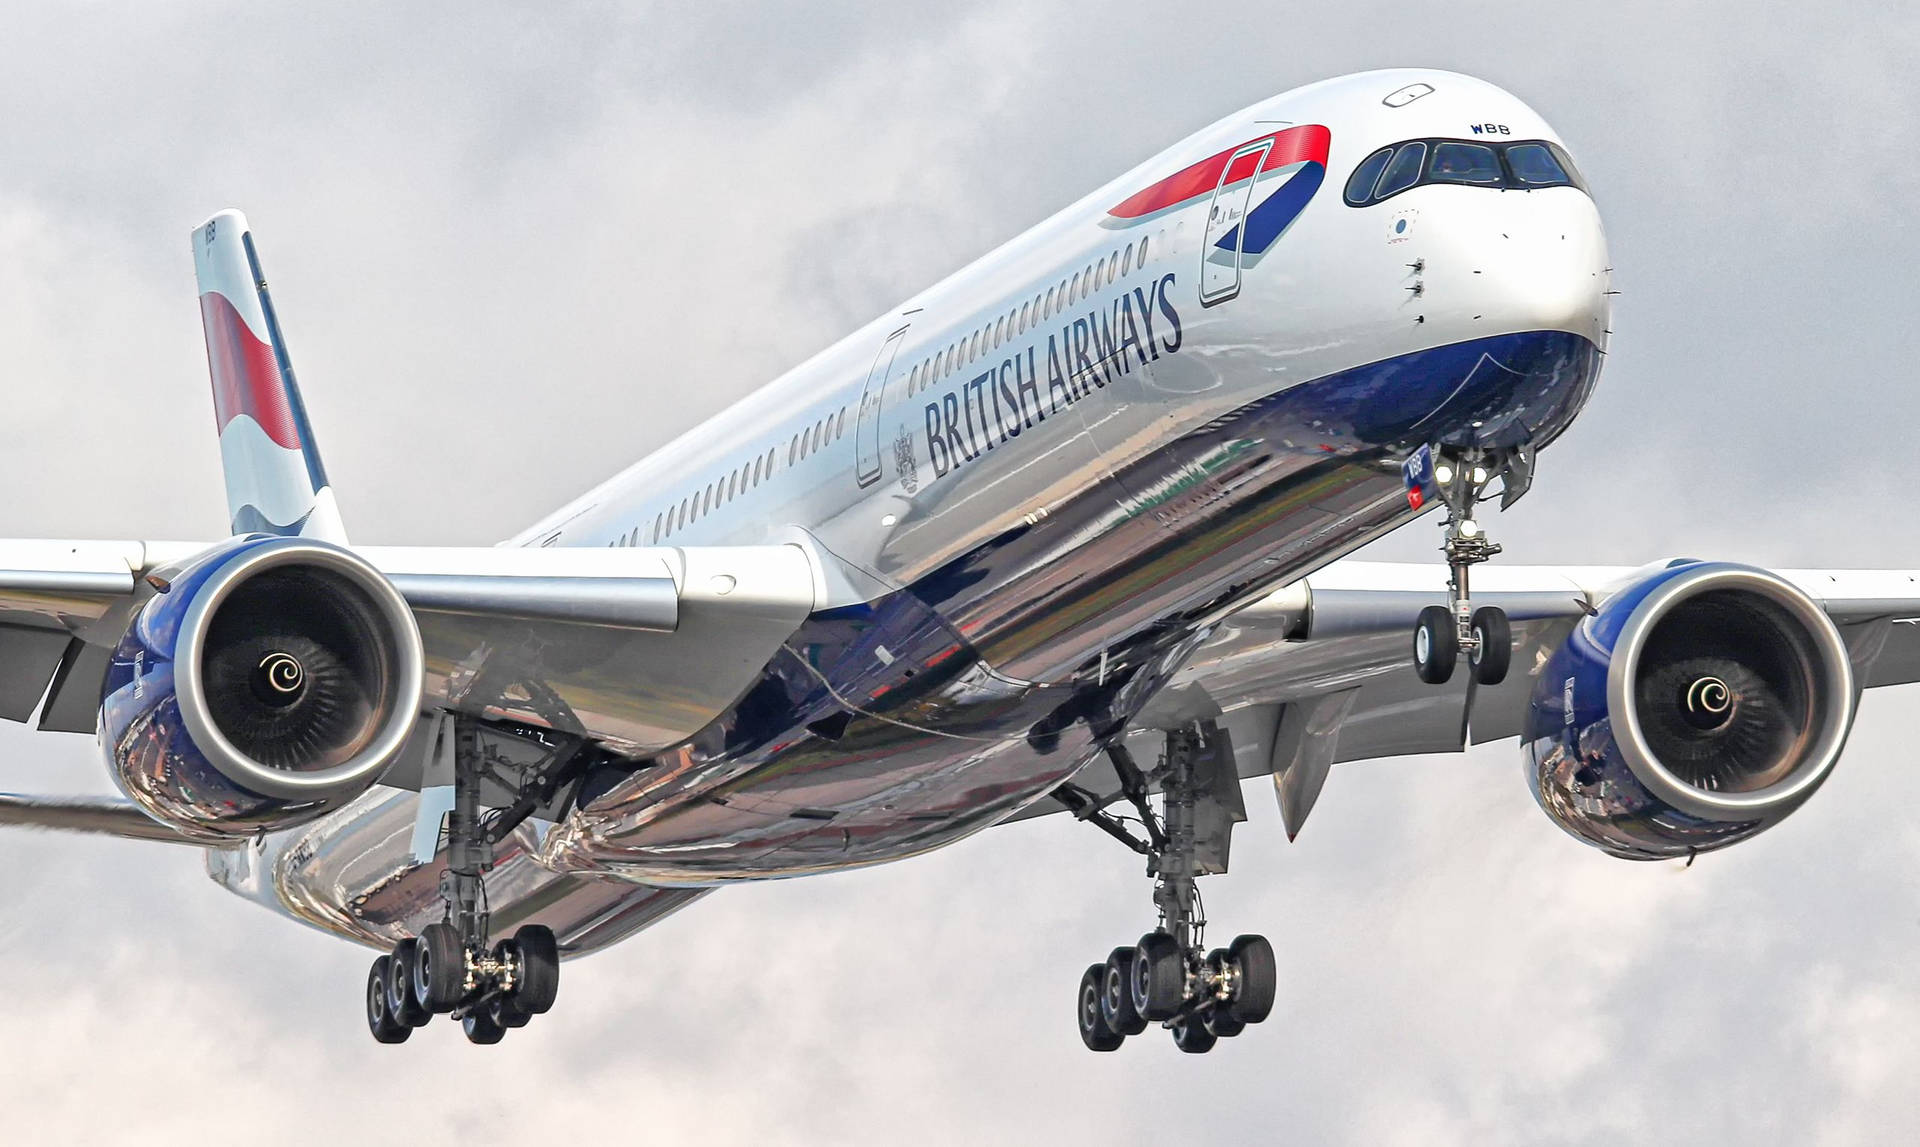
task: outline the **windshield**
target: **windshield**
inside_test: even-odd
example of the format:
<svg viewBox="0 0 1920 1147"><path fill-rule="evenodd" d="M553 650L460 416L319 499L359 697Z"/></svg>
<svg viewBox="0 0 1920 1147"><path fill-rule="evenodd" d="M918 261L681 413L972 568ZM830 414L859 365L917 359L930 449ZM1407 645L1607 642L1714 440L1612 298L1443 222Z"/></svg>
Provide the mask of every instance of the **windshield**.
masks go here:
<svg viewBox="0 0 1920 1147"><path fill-rule="evenodd" d="M1525 191L1564 186L1587 190L1566 151L1550 141L1534 140L1497 144L1443 139L1405 141L1374 151L1357 165L1347 184L1344 198L1349 206L1365 207L1421 185L1441 183Z"/></svg>

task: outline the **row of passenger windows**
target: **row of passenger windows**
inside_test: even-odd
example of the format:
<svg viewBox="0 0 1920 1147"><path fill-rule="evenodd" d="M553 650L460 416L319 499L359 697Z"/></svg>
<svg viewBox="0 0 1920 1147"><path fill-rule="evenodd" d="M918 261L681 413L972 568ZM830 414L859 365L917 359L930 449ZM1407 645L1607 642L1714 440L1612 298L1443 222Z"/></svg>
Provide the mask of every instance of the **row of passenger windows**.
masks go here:
<svg viewBox="0 0 1920 1147"><path fill-rule="evenodd" d="M1357 207L1374 204L1417 186L1444 183L1526 190L1566 185L1585 190L1585 186L1567 153L1555 143L1539 140L1494 144L1455 140L1409 140L1380 149L1366 157L1355 169L1345 188L1345 203Z"/></svg>
<svg viewBox="0 0 1920 1147"><path fill-rule="evenodd" d="M911 395L923 391L951 373L1066 308L1086 298L1089 294L1146 265L1149 239L1145 237L1113 253L1107 258L1091 264L1054 287L931 356L910 370L904 393Z"/></svg>
<svg viewBox="0 0 1920 1147"><path fill-rule="evenodd" d="M775 446L657 514L649 533L643 526L636 526L608 546L635 546L658 543L769 479L775 470L780 452ZM822 418L810 427L793 435L785 452L788 467L843 437L847 430L848 412L844 406L836 413Z"/></svg>
<svg viewBox="0 0 1920 1147"><path fill-rule="evenodd" d="M1086 298L1089 294L1147 265L1149 239L1144 237L1136 244L1131 244L1094 263L1052 288L911 368L905 391L911 396L1060 311ZM635 546L658 543L771 477L779 454L777 446L656 515L650 531L637 525L608 546ZM791 437L785 456L789 467L846 434L848 415L846 407Z"/></svg>

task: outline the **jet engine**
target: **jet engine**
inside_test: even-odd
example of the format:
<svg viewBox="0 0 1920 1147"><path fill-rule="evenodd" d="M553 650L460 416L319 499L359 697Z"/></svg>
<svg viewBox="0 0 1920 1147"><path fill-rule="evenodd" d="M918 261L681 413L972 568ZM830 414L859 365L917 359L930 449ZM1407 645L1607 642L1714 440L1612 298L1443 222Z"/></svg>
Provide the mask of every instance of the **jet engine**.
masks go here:
<svg viewBox="0 0 1920 1147"><path fill-rule="evenodd" d="M378 570L345 549L307 539L255 535L234 539L202 555L171 580L153 579L158 592L144 604L113 654L103 689L97 734L117 784L152 816L190 835L214 839L242 837L307 822L367 791L398 756L417 722L423 679L422 641L408 603Z"/></svg>
<svg viewBox="0 0 1920 1147"><path fill-rule="evenodd" d="M1831 773L1849 732L1856 696L1847 648L1821 606L1789 582L1763 570L1725 563L1675 562L1617 593L1581 622L1539 673L1523 738L1532 789L1543 810L1569 833L1615 856L1643 861L1685 856L1743 841L1781 820L1806 800Z"/></svg>

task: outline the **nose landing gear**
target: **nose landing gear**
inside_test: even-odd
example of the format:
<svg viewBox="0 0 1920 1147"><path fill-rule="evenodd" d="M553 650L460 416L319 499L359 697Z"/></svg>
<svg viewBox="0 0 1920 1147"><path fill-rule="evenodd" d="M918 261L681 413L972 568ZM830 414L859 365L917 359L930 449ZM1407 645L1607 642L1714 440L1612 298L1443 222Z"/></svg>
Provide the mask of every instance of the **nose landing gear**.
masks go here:
<svg viewBox="0 0 1920 1147"><path fill-rule="evenodd" d="M1230 824L1244 818L1231 746L1223 730L1206 721L1167 733L1165 758L1151 776L1142 772L1118 739L1108 750L1126 796L1137 812L1148 839L1136 838L1089 794L1069 786L1055 794L1082 819L1091 821L1147 857L1161 924L1132 946L1115 948L1104 963L1089 966L1080 980L1076 1011L1081 1039L1090 1050L1108 1052L1156 1022L1168 1029L1183 1052L1201 1053L1269 1017L1277 991L1277 967L1273 947L1263 936L1241 935L1226 948L1205 951L1205 913L1194 881L1198 875L1225 871ZM1164 797L1158 814L1148 801L1149 785L1159 779Z"/></svg>
<svg viewBox="0 0 1920 1147"><path fill-rule="evenodd" d="M1512 647L1511 627L1503 610L1492 606L1475 609L1470 598L1469 569L1502 552L1503 547L1490 541L1474 515L1476 505L1484 499L1484 491L1495 477L1504 476L1508 491L1504 501L1510 504L1525 487L1516 483L1514 473L1525 462L1494 451L1471 448L1456 453L1436 455L1432 474L1446 507L1445 540L1441 547L1449 566L1449 605L1425 607L1419 615L1413 637L1413 664L1422 682L1442 685L1451 679L1461 652L1465 652L1476 684L1492 686L1504 681L1510 666Z"/></svg>

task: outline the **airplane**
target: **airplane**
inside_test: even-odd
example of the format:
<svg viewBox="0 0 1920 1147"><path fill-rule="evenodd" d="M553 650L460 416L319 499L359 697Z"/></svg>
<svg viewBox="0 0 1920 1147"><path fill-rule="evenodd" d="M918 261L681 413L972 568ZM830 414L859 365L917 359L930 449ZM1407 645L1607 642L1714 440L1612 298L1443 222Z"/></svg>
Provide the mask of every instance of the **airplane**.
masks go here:
<svg viewBox="0 0 1920 1147"><path fill-rule="evenodd" d="M350 543L245 216L223 210L191 233L230 519L220 541L0 541L0 716L94 737L122 798L0 796L0 821L199 848L213 881L272 912L374 949L363 1006L374 1039L397 1044L440 1013L485 1045L555 1006L562 960L605 949L726 884L829 872L909 858L1026 816L1068 814L1122 844L1153 880L1154 927L1085 967L1074 1000L1082 1043L1104 1053L1157 1024L1193 1054L1268 1018L1279 988L1275 947L1253 932L1210 948L1197 878L1225 873L1248 779L1269 778L1289 839L1301 830L1335 764L1516 738L1539 807L1573 837L1625 860L1686 859L1749 839L1800 807L1834 770L1864 688L1920 680L1920 573L1770 569L1687 558L1626 567L1505 567L1478 511L1529 493L1541 453L1571 427L1598 382L1609 334L1612 269L1597 204L1568 147L1534 110L1493 84L1444 70L1404 69L1344 76L1276 95L1194 133L877 319L495 547L373 547ZM1366 543L1435 512L1445 525L1442 563L1352 561Z"/></svg>

